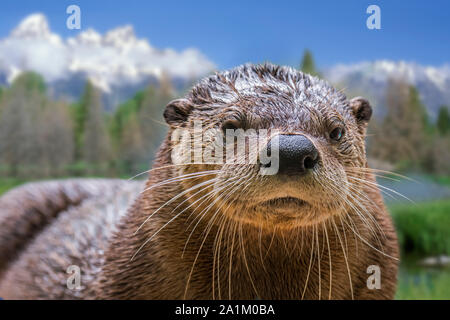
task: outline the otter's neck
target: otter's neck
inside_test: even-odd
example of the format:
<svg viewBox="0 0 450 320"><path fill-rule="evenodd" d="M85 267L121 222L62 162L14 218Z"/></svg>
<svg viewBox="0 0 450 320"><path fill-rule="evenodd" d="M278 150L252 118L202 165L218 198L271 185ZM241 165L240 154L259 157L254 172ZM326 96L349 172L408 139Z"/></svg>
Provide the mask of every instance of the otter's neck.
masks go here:
<svg viewBox="0 0 450 320"><path fill-rule="evenodd" d="M171 201L183 189L177 184L169 184L161 188L144 191L119 226L106 257L99 283L100 297L111 298L177 299L208 299L215 298L250 299L259 298L290 299L327 297L338 298L351 298L350 282L344 275L350 273L358 259L358 250L364 249L354 233L355 229L367 239L371 236L356 214L347 212L345 217L339 216L330 218L322 224L288 230L277 229L263 230L253 226L222 219L212 222L207 218L195 217L193 210L183 205L184 197ZM155 170L147 186L170 178L172 170L168 169ZM167 165L167 153L161 152L155 167ZM334 287L339 290L329 290Z"/></svg>
<svg viewBox="0 0 450 320"><path fill-rule="evenodd" d="M250 225L234 223L226 220L222 223L209 224L210 220L203 220L192 222L192 211L188 210L174 220L176 213L170 213L180 203L176 201L145 223L149 212L161 205L150 202L144 193L135 207L129 213L122 225L107 256L103 276L103 294L110 298L179 299L202 299L223 298L240 299L271 298L275 299L326 298L332 291L329 286L339 288L338 293L346 294L345 298L351 298L350 283L345 275L357 259L358 241L346 224L340 218L332 218L324 224L288 230L262 230ZM132 234L144 223L139 233ZM361 233L361 226L357 226Z"/></svg>

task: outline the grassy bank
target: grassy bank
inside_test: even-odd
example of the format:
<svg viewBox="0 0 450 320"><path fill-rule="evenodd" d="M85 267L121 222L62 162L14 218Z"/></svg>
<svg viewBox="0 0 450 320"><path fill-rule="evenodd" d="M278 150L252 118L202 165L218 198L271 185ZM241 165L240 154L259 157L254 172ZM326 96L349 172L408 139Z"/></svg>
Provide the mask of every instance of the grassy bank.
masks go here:
<svg viewBox="0 0 450 320"><path fill-rule="evenodd" d="M446 254L450 254L450 200L439 200L441 201L426 202L415 204L391 205L389 208L393 217L400 244L402 255L396 299L428 299L432 300L439 299L450 299L450 268L426 268L418 265L418 261L427 256Z"/></svg>
<svg viewBox="0 0 450 320"><path fill-rule="evenodd" d="M429 271L425 270L418 272L407 270L401 270L400 271L398 287L395 298L399 300L416 300L420 299L429 300L435 300L450 299L450 272L447 270L435 270Z"/></svg>
<svg viewBox="0 0 450 320"><path fill-rule="evenodd" d="M1 195L10 189L11 189L25 182L21 180L13 178L0 178L0 195Z"/></svg>
<svg viewBox="0 0 450 320"><path fill-rule="evenodd" d="M440 201L403 205L391 205L390 210L392 214L397 231L401 248L406 253L416 253L422 255L450 254L450 239L449 235L450 229L450 200L440 200Z"/></svg>
<svg viewBox="0 0 450 320"><path fill-rule="evenodd" d="M431 176L431 179L442 185L446 186L450 186L450 176Z"/></svg>

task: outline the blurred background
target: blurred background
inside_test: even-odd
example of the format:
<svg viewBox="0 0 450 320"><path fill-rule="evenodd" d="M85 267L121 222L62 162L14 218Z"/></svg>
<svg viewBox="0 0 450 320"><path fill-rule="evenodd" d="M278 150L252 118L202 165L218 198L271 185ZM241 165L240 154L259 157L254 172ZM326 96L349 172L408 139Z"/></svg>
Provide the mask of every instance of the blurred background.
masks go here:
<svg viewBox="0 0 450 320"><path fill-rule="evenodd" d="M327 1L248 1L211 3L206 1L185 2L129 0L125 2L89 1L2 1L0 13L0 194L27 181L84 176L129 178L148 169L166 130L161 114L168 101L185 93L200 77L247 62L258 63L267 61L297 68L325 79L344 91L349 98L359 95L369 98L374 108L374 116L368 132L368 158L372 167L401 174L405 178L389 173L379 180L398 232L402 253L402 259L397 299L450 299L450 9L450 3L442 1L372 1L346 1L342 3ZM365 23L371 14L365 12L370 4L379 5L381 14L381 29L369 29ZM80 29L68 29L66 8L74 4L80 8Z"/></svg>

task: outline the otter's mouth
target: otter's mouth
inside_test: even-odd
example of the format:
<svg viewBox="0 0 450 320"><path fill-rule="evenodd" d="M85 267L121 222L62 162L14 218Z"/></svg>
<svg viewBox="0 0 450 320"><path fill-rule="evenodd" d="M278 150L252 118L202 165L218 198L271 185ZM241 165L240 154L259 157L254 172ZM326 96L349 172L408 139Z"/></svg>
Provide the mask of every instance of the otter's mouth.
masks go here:
<svg viewBox="0 0 450 320"><path fill-rule="evenodd" d="M271 199L267 201L262 202L260 205L262 206L266 206L275 207L280 209L287 208L303 207L309 204L305 201L299 198L293 197L288 197L290 196L286 197L283 197Z"/></svg>

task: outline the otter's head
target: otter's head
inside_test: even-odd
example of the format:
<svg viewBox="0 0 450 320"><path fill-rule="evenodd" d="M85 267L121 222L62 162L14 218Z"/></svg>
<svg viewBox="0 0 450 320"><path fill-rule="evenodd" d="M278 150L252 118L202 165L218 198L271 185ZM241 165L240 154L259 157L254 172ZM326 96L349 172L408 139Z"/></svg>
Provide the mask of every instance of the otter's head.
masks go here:
<svg viewBox="0 0 450 320"><path fill-rule="evenodd" d="M164 115L171 128L172 161L178 165L174 167L192 207L199 208L198 214L211 214L214 222L229 219L269 228L277 227L288 228L319 223L331 216L345 212L351 205L352 196L359 192L355 186L362 175L358 169L366 166L364 139L367 124L373 112L368 102L362 98L346 99L345 95L332 87L325 81L290 68L266 65L246 65L202 79L184 98L173 101L167 106ZM245 140L244 147L237 146Z"/></svg>

